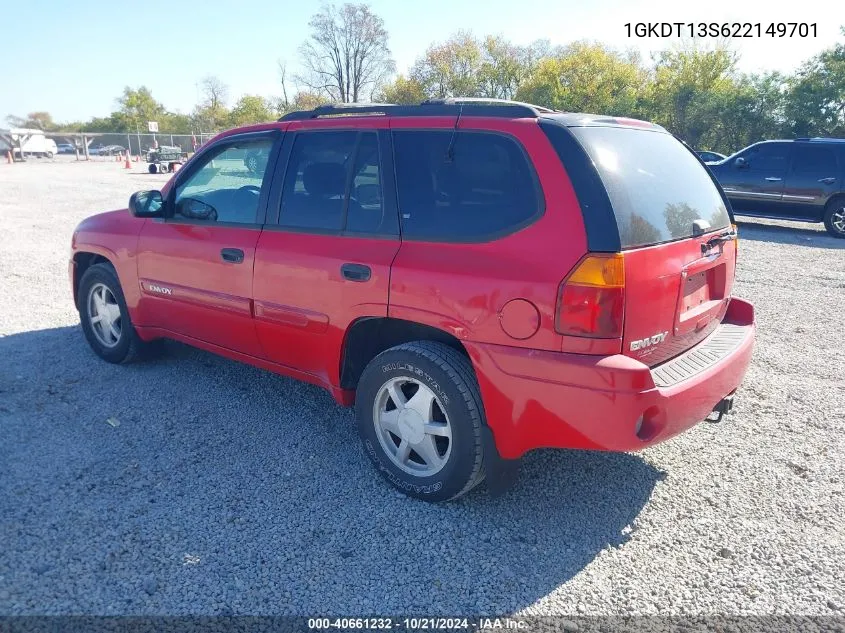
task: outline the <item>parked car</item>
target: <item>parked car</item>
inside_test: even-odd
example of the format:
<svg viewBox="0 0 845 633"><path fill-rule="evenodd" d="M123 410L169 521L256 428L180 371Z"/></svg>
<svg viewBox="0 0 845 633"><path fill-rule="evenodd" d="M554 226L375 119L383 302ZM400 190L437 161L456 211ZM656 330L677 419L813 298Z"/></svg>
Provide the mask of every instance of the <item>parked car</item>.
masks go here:
<svg viewBox="0 0 845 633"><path fill-rule="evenodd" d="M113 156L124 153L126 150L126 148L120 145L113 144L100 148L98 154L108 156Z"/></svg>
<svg viewBox="0 0 845 633"><path fill-rule="evenodd" d="M800 138L795 140L772 140L753 144L710 168L722 186L735 212L740 215L811 222L823 222L828 232L836 237L845 238L845 139Z"/></svg>
<svg viewBox="0 0 845 633"><path fill-rule="evenodd" d="M103 148L103 146L98 144L97 145L93 145L89 146L87 151L89 155L98 155Z"/></svg>
<svg viewBox="0 0 845 633"><path fill-rule="evenodd" d="M256 173L261 172L265 169L268 158L268 154L266 151L258 150L245 152L244 160L244 164L250 172Z"/></svg>
<svg viewBox="0 0 845 633"><path fill-rule="evenodd" d="M73 234L70 278L85 337L96 354L113 364L130 361L156 338L170 338L326 388L339 404L354 406L364 452L388 482L408 495L435 502L460 497L485 479L497 491L512 480L520 457L531 449L552 447L632 451L666 440L713 414L719 419L730 407L750 361L755 331L753 305L732 295L738 245L728 205L716 182L691 151L662 128L646 122L592 115L559 113L524 104L450 99L413 106L329 106L288 114L276 123L225 132L208 143L159 191L137 192L127 208L84 219ZM246 151L269 155L263 170L253 171L242 163Z"/></svg>
<svg viewBox="0 0 845 633"><path fill-rule="evenodd" d="M708 163L713 162L717 162L723 160L726 156L717 152L702 150L704 151L697 151L697 154L701 157L702 161Z"/></svg>
<svg viewBox="0 0 845 633"><path fill-rule="evenodd" d="M57 149L59 154L75 154L75 148L73 144L66 143L62 143L57 145Z"/></svg>

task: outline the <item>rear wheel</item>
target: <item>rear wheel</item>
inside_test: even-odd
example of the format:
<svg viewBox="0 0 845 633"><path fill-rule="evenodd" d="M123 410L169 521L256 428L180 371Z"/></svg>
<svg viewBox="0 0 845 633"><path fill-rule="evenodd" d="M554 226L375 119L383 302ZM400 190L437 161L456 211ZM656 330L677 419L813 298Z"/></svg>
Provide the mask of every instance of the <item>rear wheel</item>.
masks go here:
<svg viewBox="0 0 845 633"><path fill-rule="evenodd" d="M158 169L157 165L153 163L149 165L148 170L149 174L154 174L158 173Z"/></svg>
<svg viewBox="0 0 845 633"><path fill-rule="evenodd" d="M427 341L418 341L397 346L382 353L370 362L359 381L356 399L356 413L359 433L366 453L380 473L395 487L406 495L429 501L443 501L457 498L468 492L484 479L481 437L483 409L479 390L470 361L457 351L443 344Z"/></svg>
<svg viewBox="0 0 845 633"><path fill-rule="evenodd" d="M841 238L845 238L845 196L840 196L829 201L825 211L824 222L827 231L836 237Z"/></svg>
<svg viewBox="0 0 845 633"><path fill-rule="evenodd" d="M102 263L88 267L79 283L78 296L80 319L84 334L93 351L104 360L113 363L125 363L134 360L140 353L144 345L138 336L131 322L121 287L114 268L110 264Z"/></svg>

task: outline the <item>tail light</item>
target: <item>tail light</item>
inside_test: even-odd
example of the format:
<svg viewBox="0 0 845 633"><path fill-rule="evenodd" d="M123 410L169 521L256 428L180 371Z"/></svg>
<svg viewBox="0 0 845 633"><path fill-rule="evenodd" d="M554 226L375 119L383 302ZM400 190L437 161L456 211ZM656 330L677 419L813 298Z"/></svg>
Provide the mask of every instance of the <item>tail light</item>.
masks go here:
<svg viewBox="0 0 845 633"><path fill-rule="evenodd" d="M622 336L624 308L624 259L621 253L605 255L590 254L584 257L560 286L557 303L555 326L558 333L565 335L598 338L618 338Z"/></svg>

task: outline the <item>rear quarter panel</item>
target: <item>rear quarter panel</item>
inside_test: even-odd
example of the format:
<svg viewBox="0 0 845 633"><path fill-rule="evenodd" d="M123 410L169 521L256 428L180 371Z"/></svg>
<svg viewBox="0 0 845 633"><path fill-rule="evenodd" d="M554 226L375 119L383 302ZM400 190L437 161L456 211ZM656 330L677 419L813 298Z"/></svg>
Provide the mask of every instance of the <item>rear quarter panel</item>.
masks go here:
<svg viewBox="0 0 845 633"><path fill-rule="evenodd" d="M553 330L557 291L561 281L586 251L586 237L579 205L571 184L553 148L535 120L511 120L464 117L459 124L460 129L488 130L510 135L522 145L530 157L539 180L545 203L545 213L531 225L504 237L481 243L455 243L403 241L392 268L389 313L392 317L419 322L447 331L460 339L530 348L560 350L561 337ZM539 314L539 328L534 336L521 340L509 337L501 328L499 312L508 301L518 298L526 299L535 305ZM410 126L400 120L393 122L392 129L405 129L424 125Z"/></svg>

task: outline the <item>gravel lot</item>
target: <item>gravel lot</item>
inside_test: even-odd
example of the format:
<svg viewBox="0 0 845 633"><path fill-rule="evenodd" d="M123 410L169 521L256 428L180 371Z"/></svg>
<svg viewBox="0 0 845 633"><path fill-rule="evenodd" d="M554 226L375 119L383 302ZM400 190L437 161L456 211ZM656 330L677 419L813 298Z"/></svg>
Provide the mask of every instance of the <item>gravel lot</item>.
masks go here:
<svg viewBox="0 0 845 633"><path fill-rule="evenodd" d="M826 236L821 226L766 222L742 223L737 294L755 302L760 326L755 358L733 415L723 424L702 424L679 438L636 455L556 451L537 452L526 458L518 486L499 499L478 491L451 505L433 506L395 494L373 471L359 445L350 414L321 390L173 343L161 359L119 368L98 360L84 342L70 296L66 264L72 228L86 215L124 205L131 191L159 186L167 179L104 161L87 164L58 159L0 166L0 297L0 614L259 614L340 615L400 613L645 614L845 614L845 499L843 495L845 372L842 317L845 312L845 243Z"/></svg>

